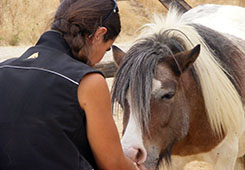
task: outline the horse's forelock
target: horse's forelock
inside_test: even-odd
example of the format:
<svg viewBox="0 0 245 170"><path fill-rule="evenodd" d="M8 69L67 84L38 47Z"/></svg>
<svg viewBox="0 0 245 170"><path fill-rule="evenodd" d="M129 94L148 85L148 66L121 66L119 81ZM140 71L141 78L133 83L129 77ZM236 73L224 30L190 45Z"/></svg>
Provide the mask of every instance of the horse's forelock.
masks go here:
<svg viewBox="0 0 245 170"><path fill-rule="evenodd" d="M160 33L150 37L139 40L135 45L130 48L125 57L115 77L114 84L112 90L113 92L112 97L112 101L118 101L121 105L124 110L125 106L125 101L127 93L130 93L130 102L132 107L131 110L139 120L141 128L148 129L149 116L150 112L150 104L152 89L152 83L155 73L157 64L159 60L163 60L174 53L171 51L178 51L183 50L183 46L177 41L177 38L169 38L167 33L164 34Z"/></svg>

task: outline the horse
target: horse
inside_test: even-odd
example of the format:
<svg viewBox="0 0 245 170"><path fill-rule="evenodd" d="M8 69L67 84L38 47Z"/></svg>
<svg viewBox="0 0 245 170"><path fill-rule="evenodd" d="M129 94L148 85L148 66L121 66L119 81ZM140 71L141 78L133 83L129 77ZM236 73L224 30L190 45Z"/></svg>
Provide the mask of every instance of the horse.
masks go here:
<svg viewBox="0 0 245 170"><path fill-rule="evenodd" d="M113 46L113 54L115 62L118 67L112 88L112 103L118 102L123 111L123 135L121 141L124 153L142 167L148 170L165 169L181 170L189 162L194 160L208 162L217 170L237 170L244 169L245 139L244 127L245 119L244 109L245 99L245 25L244 21L245 9L240 7L223 5L202 5L183 14L173 7L168 11L167 16L155 15L153 21L145 25L140 36L126 53L118 47Z"/></svg>

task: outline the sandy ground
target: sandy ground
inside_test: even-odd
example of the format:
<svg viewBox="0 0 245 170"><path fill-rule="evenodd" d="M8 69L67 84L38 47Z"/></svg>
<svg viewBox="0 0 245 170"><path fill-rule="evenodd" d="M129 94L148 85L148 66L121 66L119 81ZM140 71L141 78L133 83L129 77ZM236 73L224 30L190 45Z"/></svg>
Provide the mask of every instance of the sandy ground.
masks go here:
<svg viewBox="0 0 245 170"><path fill-rule="evenodd" d="M11 47L0 47L0 62L9 58L18 57L22 54L23 54L25 50L29 48L28 46L23 46L13 47L9 46Z"/></svg>

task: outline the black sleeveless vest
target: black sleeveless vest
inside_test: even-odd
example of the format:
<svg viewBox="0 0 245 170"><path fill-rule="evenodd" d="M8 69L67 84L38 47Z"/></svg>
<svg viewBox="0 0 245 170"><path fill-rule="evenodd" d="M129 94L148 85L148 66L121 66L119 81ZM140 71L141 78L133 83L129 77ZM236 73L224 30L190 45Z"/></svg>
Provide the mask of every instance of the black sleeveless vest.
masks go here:
<svg viewBox="0 0 245 170"><path fill-rule="evenodd" d="M86 119L85 114L78 103L77 90L79 83L85 74L94 73L100 73L87 65L75 59L72 55L69 47L60 34L52 31L48 31L42 35L36 46L29 49L19 58L8 60L0 64L0 170L86 170L97 169L93 155L87 139L86 128Z"/></svg>

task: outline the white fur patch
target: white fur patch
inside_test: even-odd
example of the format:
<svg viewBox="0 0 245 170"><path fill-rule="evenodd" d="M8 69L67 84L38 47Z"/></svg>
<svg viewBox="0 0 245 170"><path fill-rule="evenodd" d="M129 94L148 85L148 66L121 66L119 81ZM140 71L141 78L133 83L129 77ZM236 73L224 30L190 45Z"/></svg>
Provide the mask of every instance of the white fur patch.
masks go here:
<svg viewBox="0 0 245 170"><path fill-rule="evenodd" d="M172 156L172 166L171 170L179 170L183 168L187 163L195 160L204 161L209 163L214 166L214 170L243 170L239 168L234 167L239 165L235 165L237 160L238 146L238 140L237 136L231 133L229 133L219 145L212 150L208 152L198 154L194 155L184 156ZM162 170L168 170L168 167L163 167Z"/></svg>
<svg viewBox="0 0 245 170"><path fill-rule="evenodd" d="M160 90L162 86L161 81L154 79L153 78L152 85L152 94L155 94L156 93Z"/></svg>
<svg viewBox="0 0 245 170"><path fill-rule="evenodd" d="M231 34L240 38L245 39L245 22L244 18L245 14L245 8L240 7L236 6L227 5L223 6L211 4L206 4L208 5L203 5L196 7L184 14L185 19L191 20L192 22L204 25L219 32ZM213 11L208 10L211 8Z"/></svg>
<svg viewBox="0 0 245 170"><path fill-rule="evenodd" d="M123 150L126 156L127 155L129 157L133 156L129 154L132 154L132 149L136 150L140 149L143 153L144 156L140 159L138 163L143 163L146 159L146 151L144 145L143 146L142 132L138 122L137 121L134 115L132 112L130 101L131 97L130 96L128 92L127 97L130 109L130 115L128 123L124 134L121 140Z"/></svg>

